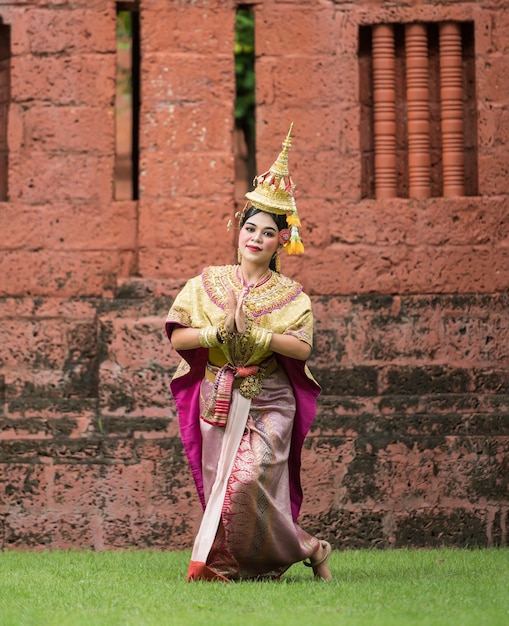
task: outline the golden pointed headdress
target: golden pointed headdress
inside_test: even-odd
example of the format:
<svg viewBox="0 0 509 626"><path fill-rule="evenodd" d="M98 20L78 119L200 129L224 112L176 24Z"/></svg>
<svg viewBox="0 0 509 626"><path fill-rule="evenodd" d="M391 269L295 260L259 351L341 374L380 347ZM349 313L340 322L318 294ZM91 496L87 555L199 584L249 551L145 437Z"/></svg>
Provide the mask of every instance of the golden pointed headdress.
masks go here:
<svg viewBox="0 0 509 626"><path fill-rule="evenodd" d="M293 122L282 145L282 150L274 163L268 171L256 177L253 182L257 185L253 191L246 193L247 198L256 209L279 215L286 215L288 224L290 228L289 240L284 246L289 254L300 254L305 250L300 237L299 229L301 225L298 215L294 196L295 186L289 173L288 164L288 152L291 145L291 135L293 128Z"/></svg>

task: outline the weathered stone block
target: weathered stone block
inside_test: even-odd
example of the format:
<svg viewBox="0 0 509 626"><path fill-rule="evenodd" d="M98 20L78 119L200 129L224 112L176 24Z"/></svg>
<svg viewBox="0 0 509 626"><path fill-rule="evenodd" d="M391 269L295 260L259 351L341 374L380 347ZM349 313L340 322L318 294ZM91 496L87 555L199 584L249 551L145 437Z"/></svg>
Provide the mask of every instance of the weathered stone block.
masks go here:
<svg viewBox="0 0 509 626"><path fill-rule="evenodd" d="M52 8L36 8L25 11L24 19L26 32L30 42L30 52L35 55L45 55L73 51L82 53L91 52L110 53L114 52L116 47L115 36L115 13L111 5L101 6L97 1L97 9L76 6L73 10L62 10L56 11Z"/></svg>
<svg viewBox="0 0 509 626"><path fill-rule="evenodd" d="M24 119L23 148L37 151L52 152L64 151L68 152L86 152L90 154L111 154L114 148L115 136L115 130L111 123L112 111L103 107L85 106L74 106L55 108L48 106L34 106L25 111Z"/></svg>
<svg viewBox="0 0 509 626"><path fill-rule="evenodd" d="M18 58L11 71L12 89L11 97L17 102L45 101L49 97L51 102L60 106L95 106L108 107L112 105L113 101L115 74L114 55L96 54L77 54L73 56L25 56ZM28 74L32 77L31 81L23 80Z"/></svg>
<svg viewBox="0 0 509 626"><path fill-rule="evenodd" d="M209 265L216 265L235 262L232 255L225 259L225 252L224 247L218 240L210 239L208 248L197 245L190 245L179 247L169 247L165 249L158 249L154 250L150 248L140 250L139 261L139 271L150 273L153 277L184 280L200 274L203 268ZM188 259L184 268L183 258ZM168 237L168 243L172 238Z"/></svg>
<svg viewBox="0 0 509 626"><path fill-rule="evenodd" d="M508 180L509 166L504 156L507 144L504 142L492 150L484 152L479 155L479 166L480 192L481 194L489 193L499 195L506 195L509 190L509 184Z"/></svg>
<svg viewBox="0 0 509 626"><path fill-rule="evenodd" d="M234 227L228 232L228 222L235 219L233 210L220 195L213 202L207 203L191 198L181 201L177 199L155 198L141 204L139 233L143 256L163 251L173 254L182 254L182 249L198 245L204 249L199 257L204 257L217 247L223 254L223 263L236 262L236 247ZM167 276L172 279L172 273L177 269L183 274L185 269L180 262L176 266L172 263L167 269ZM207 229L198 229L197 224L203 219L207 225ZM184 275L189 279L192 275L192 268L188 268ZM212 264L205 259L198 272L206 265ZM178 246L174 246L176 241L180 242Z"/></svg>
<svg viewBox="0 0 509 626"><path fill-rule="evenodd" d="M0 259L0 296L16 296L30 294L34 296L46 295L50 293L59 297L88 296L99 296L106 291L115 289L116 277L129 276L133 266L133 254L129 251L112 251L106 255L99 251L81 251L79 255L72 251L33 251L17 250L4 253ZM27 273L27 268L38 268Z"/></svg>
<svg viewBox="0 0 509 626"><path fill-rule="evenodd" d="M166 197L173 198L180 197L181 193L186 197L199 198L204 193L217 202L229 188L233 191L233 159L226 153L217 153L203 154L183 153L168 160L164 159L158 154L148 154L144 155L142 166L146 172L141 181L141 188L148 196L157 198ZM182 172L189 172L190 176L186 178L184 190L180 190L182 182ZM194 176L190 174L197 170L205 174L204 178L200 181Z"/></svg>
<svg viewBox="0 0 509 626"><path fill-rule="evenodd" d="M168 105L175 104L181 100L190 100L196 102L233 102L235 91L233 64L233 50L226 55L184 55L176 53L169 53L152 55L148 53L144 59L143 72L146 95L149 101L157 101Z"/></svg>
<svg viewBox="0 0 509 626"><path fill-rule="evenodd" d="M460 508L450 508L450 509L411 513L407 515L400 515L396 522L395 545L399 547L405 547L409 545L420 547L460 546L465 547L478 548L487 547L486 534L486 522L484 514L480 511L470 511Z"/></svg>
<svg viewBox="0 0 509 626"><path fill-rule="evenodd" d="M319 9L304 6L298 11L289 11L284 7L280 7L276 4L271 11L256 11L257 31L264 34L257 37L256 48L258 54L285 57L289 51L298 49L298 53L303 57L318 55L331 55L335 54L337 29L334 7L323 6Z"/></svg>
<svg viewBox="0 0 509 626"><path fill-rule="evenodd" d="M144 105L146 112L144 119L144 142L148 149L159 154L168 154L171 159L176 152L203 152L226 153L232 149L232 122L230 113L223 103L210 103L204 112L197 108L195 102L180 102L173 104L162 104L159 98L151 100L145 100ZM147 196L153 191L148 187ZM190 171L188 176L195 176Z"/></svg>
<svg viewBox="0 0 509 626"><path fill-rule="evenodd" d="M17 201L29 204L51 204L56 201L75 202L79 205L86 201L98 203L112 200L112 182L113 160L109 157L94 154L70 153L48 153L43 151L23 152L12 155L10 162L11 171L15 174L15 181L10 187L10 192Z"/></svg>
<svg viewBox="0 0 509 626"><path fill-rule="evenodd" d="M324 394L336 396L347 394L355 396L378 395L378 373L376 369L368 366L351 368L337 368L331 367L320 372L320 382Z"/></svg>
<svg viewBox="0 0 509 626"><path fill-rule="evenodd" d="M384 521L383 516L380 512L368 511L355 511L344 509L333 509L319 516L304 516L299 523L309 532L319 536L327 536L329 541L346 549L363 549L388 547L388 544L380 539L383 533Z"/></svg>

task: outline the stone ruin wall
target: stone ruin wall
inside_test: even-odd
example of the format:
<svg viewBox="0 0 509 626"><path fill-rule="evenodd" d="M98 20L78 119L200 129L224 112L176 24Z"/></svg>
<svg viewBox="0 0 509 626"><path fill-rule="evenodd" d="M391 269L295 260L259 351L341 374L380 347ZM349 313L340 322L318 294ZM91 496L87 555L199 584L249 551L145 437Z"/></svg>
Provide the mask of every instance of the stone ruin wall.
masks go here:
<svg viewBox="0 0 509 626"><path fill-rule="evenodd" d="M340 548L426 546L507 546L509 518L509 357L508 99L509 3L495 0L474 2L327 2L262 0L255 4L256 36L257 157L260 171L270 165L291 120L296 124L290 163L297 186L307 255L283 260L283 272L299 278L314 301L317 345L309 365L323 387L318 416L304 450L302 525ZM113 201L115 134L116 3L100 0L0 2L1 33L9 30L9 51L0 45L0 104L8 102L8 125L0 129L0 156L9 155L0 185L9 195L0 206L0 534L3 549L189 548L201 514L184 458L168 385L177 362L163 334L164 317L179 287L206 264L234 261L234 232L225 229L234 212L233 57L235 2L141 1L140 189L138 201ZM464 132L470 155L466 196L417 199L370 197L369 147L366 143L366 76L359 35L373 24L438 23L469 22L473 34L474 122ZM5 81L5 59L10 55L10 74Z"/></svg>

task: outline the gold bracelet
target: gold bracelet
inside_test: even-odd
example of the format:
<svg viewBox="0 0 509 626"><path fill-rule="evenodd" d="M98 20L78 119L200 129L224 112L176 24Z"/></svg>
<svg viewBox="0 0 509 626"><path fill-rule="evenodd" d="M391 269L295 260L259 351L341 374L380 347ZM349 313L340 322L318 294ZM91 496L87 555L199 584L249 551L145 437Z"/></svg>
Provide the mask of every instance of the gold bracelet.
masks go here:
<svg viewBox="0 0 509 626"><path fill-rule="evenodd" d="M253 325L250 330L250 340L256 345L257 351L260 350L264 352L268 351L272 337L272 331L262 327Z"/></svg>
<svg viewBox="0 0 509 626"><path fill-rule="evenodd" d="M199 337L198 336L200 346L204 348L214 348L220 346L221 342L218 336L218 328L215 326L208 326L201 329L200 328Z"/></svg>

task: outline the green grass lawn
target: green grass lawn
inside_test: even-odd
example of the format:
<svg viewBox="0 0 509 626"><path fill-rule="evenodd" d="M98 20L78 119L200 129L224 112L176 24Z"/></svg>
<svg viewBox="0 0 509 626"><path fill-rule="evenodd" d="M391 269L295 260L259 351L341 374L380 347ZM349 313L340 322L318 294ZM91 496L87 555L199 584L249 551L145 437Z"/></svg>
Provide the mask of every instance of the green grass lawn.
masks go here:
<svg viewBox="0 0 509 626"><path fill-rule="evenodd" d="M292 567L279 582L206 583L185 581L190 552L160 552L142 551L120 552L0 552L0 626L130 626L161 625L294 626L302 624L363 626L438 625L507 626L509 622L509 549L467 550L438 550L350 551L333 553L330 563L335 580L329 583L313 580L311 570L299 564Z"/></svg>

